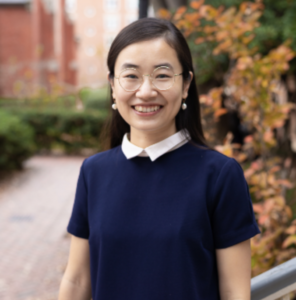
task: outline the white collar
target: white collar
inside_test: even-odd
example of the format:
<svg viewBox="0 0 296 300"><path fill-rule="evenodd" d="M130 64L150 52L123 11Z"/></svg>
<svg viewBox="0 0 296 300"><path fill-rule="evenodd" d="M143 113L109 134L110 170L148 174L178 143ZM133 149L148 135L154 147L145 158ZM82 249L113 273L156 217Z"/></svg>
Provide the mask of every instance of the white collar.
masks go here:
<svg viewBox="0 0 296 300"><path fill-rule="evenodd" d="M166 153L176 149L187 143L190 138L189 134L186 130L182 130L178 132L163 140L144 149L137 146L131 143L128 138L128 132L124 135L122 143L122 150L127 159L130 159L137 156L149 156L152 162L157 159L157 158Z"/></svg>

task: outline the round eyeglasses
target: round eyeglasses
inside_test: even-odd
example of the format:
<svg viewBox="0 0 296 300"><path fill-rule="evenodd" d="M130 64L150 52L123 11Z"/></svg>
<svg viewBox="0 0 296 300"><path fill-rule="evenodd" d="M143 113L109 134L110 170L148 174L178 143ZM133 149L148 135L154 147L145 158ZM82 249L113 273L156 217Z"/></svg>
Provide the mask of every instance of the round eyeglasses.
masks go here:
<svg viewBox="0 0 296 300"><path fill-rule="evenodd" d="M160 66L154 70L152 74L142 75L134 68L127 68L122 71L119 76L114 78L118 79L121 87L126 91L130 92L135 91L139 89L143 83L143 76L149 76L155 88L159 90L167 90L173 86L175 81L175 77L183 74L183 72L179 74L174 74L171 68L164 66Z"/></svg>

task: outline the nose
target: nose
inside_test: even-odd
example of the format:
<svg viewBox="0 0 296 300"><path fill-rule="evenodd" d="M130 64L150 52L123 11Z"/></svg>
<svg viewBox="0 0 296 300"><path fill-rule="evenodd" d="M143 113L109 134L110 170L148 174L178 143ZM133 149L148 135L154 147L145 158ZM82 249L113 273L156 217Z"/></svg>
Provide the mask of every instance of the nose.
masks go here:
<svg viewBox="0 0 296 300"><path fill-rule="evenodd" d="M145 100L146 99L148 100L157 96L157 92L156 89L152 83L151 79L149 75L143 75L143 82L136 94L136 96Z"/></svg>

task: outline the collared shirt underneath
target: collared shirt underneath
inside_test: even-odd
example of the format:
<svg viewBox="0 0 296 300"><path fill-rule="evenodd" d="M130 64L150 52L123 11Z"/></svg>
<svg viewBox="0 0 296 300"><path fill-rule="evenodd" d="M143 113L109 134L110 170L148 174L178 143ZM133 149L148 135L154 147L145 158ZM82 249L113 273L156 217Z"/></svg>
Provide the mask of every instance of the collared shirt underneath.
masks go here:
<svg viewBox="0 0 296 300"><path fill-rule="evenodd" d="M127 159L130 159L137 156L150 157L151 161L155 160L159 157L166 153L174 150L180 147L189 141L190 139L189 133L185 130L181 130L176 133L165 139L148 147L144 149L137 146L133 144L129 141L129 133L126 133L123 138L122 146L122 150Z"/></svg>

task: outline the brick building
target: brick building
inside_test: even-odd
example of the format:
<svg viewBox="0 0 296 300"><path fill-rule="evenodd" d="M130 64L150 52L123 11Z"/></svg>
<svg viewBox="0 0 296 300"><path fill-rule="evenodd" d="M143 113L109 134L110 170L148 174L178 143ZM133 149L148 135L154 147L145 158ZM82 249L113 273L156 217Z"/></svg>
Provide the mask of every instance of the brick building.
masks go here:
<svg viewBox="0 0 296 300"><path fill-rule="evenodd" d="M124 27L133 21L138 19L138 12L139 0L68 0L72 5L72 11L75 21L75 33L79 45L77 48L77 63L78 67L77 82L79 87L89 86L90 87L99 87L107 83L107 72L106 59L108 51L113 40L119 31Z"/></svg>
<svg viewBox="0 0 296 300"><path fill-rule="evenodd" d="M0 0L0 96L6 96L25 95L36 87L48 87L50 79L56 78L60 82L73 86L76 84L76 66L75 62L76 50L76 43L74 39L74 28L73 23L66 11L65 0Z"/></svg>

